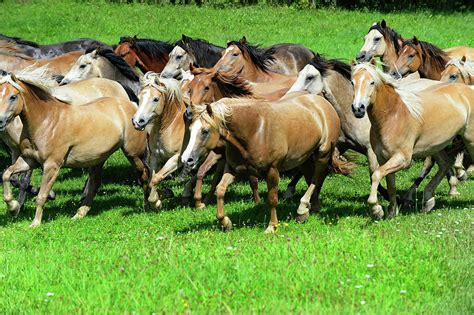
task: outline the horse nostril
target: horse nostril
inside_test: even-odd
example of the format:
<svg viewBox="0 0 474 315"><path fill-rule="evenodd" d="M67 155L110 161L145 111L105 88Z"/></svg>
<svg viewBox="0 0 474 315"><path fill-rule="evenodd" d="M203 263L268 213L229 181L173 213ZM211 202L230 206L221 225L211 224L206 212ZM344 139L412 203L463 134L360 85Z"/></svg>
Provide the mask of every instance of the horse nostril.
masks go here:
<svg viewBox="0 0 474 315"><path fill-rule="evenodd" d="M361 110L364 110L365 109L365 105L361 104L360 107Z"/></svg>
<svg viewBox="0 0 474 315"><path fill-rule="evenodd" d="M140 123L138 124L144 124L145 120L142 118L140 118L138 122Z"/></svg>
<svg viewBox="0 0 474 315"><path fill-rule="evenodd" d="M186 162L187 165L190 166L194 164L194 159L190 157Z"/></svg>

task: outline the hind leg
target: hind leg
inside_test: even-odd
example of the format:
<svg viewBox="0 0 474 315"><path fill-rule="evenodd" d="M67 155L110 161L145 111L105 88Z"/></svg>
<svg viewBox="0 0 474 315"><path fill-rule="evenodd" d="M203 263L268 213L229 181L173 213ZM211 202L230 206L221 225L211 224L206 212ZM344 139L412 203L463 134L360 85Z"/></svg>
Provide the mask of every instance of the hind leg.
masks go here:
<svg viewBox="0 0 474 315"><path fill-rule="evenodd" d="M141 185L143 190L144 196L144 207L146 210L147 206L147 201L149 197L150 193L149 187L148 185L150 177L150 172L145 162L144 161L143 157L139 156L140 155L136 156L129 155L124 149L124 152L127 158L132 165L136 169L140 185Z"/></svg>
<svg viewBox="0 0 474 315"><path fill-rule="evenodd" d="M396 182L395 173L390 173L392 174L387 174L386 178L387 186L389 197L389 206L387 216L388 219L392 218L398 215L399 211L399 208L397 204L396 186Z"/></svg>
<svg viewBox="0 0 474 315"><path fill-rule="evenodd" d="M216 191L216 188L218 184L224 173L226 162L225 158L220 160L219 160L212 180L210 189L206 196L204 200L204 204L206 205L210 204L214 195Z"/></svg>
<svg viewBox="0 0 474 315"><path fill-rule="evenodd" d="M226 164L225 168L224 173L216 189L217 201L217 214L216 216L223 231L230 231L232 228L232 223L230 219L225 215L224 206L224 198L227 187L235 180L235 176L228 165Z"/></svg>
<svg viewBox="0 0 474 315"><path fill-rule="evenodd" d="M419 186L424 179L429 173L433 167L434 165L433 161L431 156L425 158L422 169L419 176L417 177L412 185L408 190L403 196L402 198L402 202L403 208L412 208L414 205L416 197L416 192Z"/></svg>
<svg viewBox="0 0 474 315"><path fill-rule="evenodd" d="M81 207L77 211L72 220L80 219L86 216L90 209L93 199L96 195L97 191L101 184L102 175L103 163L102 164L89 168L89 176L84 188L81 198Z"/></svg>
<svg viewBox="0 0 474 315"><path fill-rule="evenodd" d="M273 233L276 231L278 223L277 212L276 208L278 203L278 186L280 177L279 176L279 170L275 167L271 167L267 173L268 203L269 204L271 213L269 225L265 231L265 233Z"/></svg>
<svg viewBox="0 0 474 315"><path fill-rule="evenodd" d="M447 173L452 165L452 161L445 151L443 150L432 156L438 164L438 171L425 188L423 196L424 202L425 202L422 211L426 213L427 212L431 211L435 204L434 192L436 188L439 184L442 179Z"/></svg>
<svg viewBox="0 0 474 315"><path fill-rule="evenodd" d="M288 185L286 190L283 195L283 199L286 200L291 199L294 195L296 188L297 185L303 174L299 172L293 176L289 184Z"/></svg>
<svg viewBox="0 0 474 315"><path fill-rule="evenodd" d="M259 195L258 188L258 178L254 176L249 176L249 184L252 190L252 194L255 205L256 204L260 203L261 199Z"/></svg>
<svg viewBox="0 0 474 315"><path fill-rule="evenodd" d="M18 197L18 201L20 205L20 209L22 209L24 205L26 197L26 194L30 185L31 178L32 174L32 170L31 169L27 171L21 179L20 182L20 191Z"/></svg>
<svg viewBox="0 0 474 315"><path fill-rule="evenodd" d="M14 164L9 167L5 171L2 175L3 184L4 192L4 200L8 207L9 212L14 216L18 215L21 206L19 202L15 200L12 191L10 180L12 175L22 172L28 171L34 168L36 164L33 160L27 159L20 156L15 162Z"/></svg>

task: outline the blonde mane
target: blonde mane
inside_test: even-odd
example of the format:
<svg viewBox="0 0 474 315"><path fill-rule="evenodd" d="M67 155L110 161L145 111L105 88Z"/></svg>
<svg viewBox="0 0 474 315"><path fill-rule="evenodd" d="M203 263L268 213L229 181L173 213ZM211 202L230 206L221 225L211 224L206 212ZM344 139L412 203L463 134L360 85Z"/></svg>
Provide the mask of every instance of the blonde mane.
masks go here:
<svg viewBox="0 0 474 315"><path fill-rule="evenodd" d="M192 111L193 121L197 119L202 119L214 128L217 129L225 128L229 118L231 117L232 111L231 107L226 104L221 100L217 101L217 102L207 105L196 104L192 105ZM212 117L207 110L207 106L209 106L212 110Z"/></svg>
<svg viewBox="0 0 474 315"><path fill-rule="evenodd" d="M141 88L149 87L150 86L158 90L165 97L167 101L171 103L171 102L175 101L180 104L183 104L182 93L180 85L178 81L174 79L161 78L158 73L153 72L149 70L144 76L141 81Z"/></svg>
<svg viewBox="0 0 474 315"><path fill-rule="evenodd" d="M373 65L369 63L359 63L354 68L353 73L363 70L367 71L373 79L377 87L381 84L386 84L393 87L412 116L418 121L422 121L423 107L418 96L416 94L415 90L410 89L410 86L401 86L399 81L395 80L388 74L377 68Z"/></svg>
<svg viewBox="0 0 474 315"><path fill-rule="evenodd" d="M463 62L462 60L456 58L454 59L450 59L446 65L446 69L450 64L454 66L460 71L463 76L469 78L470 76L474 76L474 61L467 61Z"/></svg>

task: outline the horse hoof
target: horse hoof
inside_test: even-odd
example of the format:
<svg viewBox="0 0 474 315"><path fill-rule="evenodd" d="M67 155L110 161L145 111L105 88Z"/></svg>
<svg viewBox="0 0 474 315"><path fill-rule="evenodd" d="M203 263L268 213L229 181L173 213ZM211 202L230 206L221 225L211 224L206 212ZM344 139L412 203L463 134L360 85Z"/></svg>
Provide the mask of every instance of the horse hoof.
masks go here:
<svg viewBox="0 0 474 315"><path fill-rule="evenodd" d="M160 200L158 200L154 203L152 203L150 204L152 209L155 211L159 211L160 210L162 206L162 201Z"/></svg>
<svg viewBox="0 0 474 315"><path fill-rule="evenodd" d="M427 213L429 212L434 208L435 204L435 197L431 197L425 204L422 211L425 213Z"/></svg>
<svg viewBox="0 0 474 315"><path fill-rule="evenodd" d="M15 217L19 214L21 206L17 200L12 200L12 201L8 203L9 211L10 214Z"/></svg>
<svg viewBox="0 0 474 315"><path fill-rule="evenodd" d="M206 204L201 202L197 203L196 202L195 209L197 210L201 210L205 208L206 206Z"/></svg>
<svg viewBox="0 0 474 315"><path fill-rule="evenodd" d="M270 224L264 232L266 234L274 234L276 231L276 227Z"/></svg>
<svg viewBox="0 0 474 315"><path fill-rule="evenodd" d="M384 216L384 212L382 206L380 205L376 205L372 207L372 217L376 220L382 220Z"/></svg>
<svg viewBox="0 0 474 315"><path fill-rule="evenodd" d="M307 212L302 214L298 214L297 218L296 216L296 221L299 223L304 223L309 217L309 211Z"/></svg>
<svg viewBox="0 0 474 315"><path fill-rule="evenodd" d="M29 227L32 228L38 228L36 227L40 226L41 222L35 219L30 225Z"/></svg>
<svg viewBox="0 0 474 315"><path fill-rule="evenodd" d="M48 200L55 200L56 196L55 192L51 190L48 195Z"/></svg>
<svg viewBox="0 0 474 315"><path fill-rule="evenodd" d="M474 173L474 165L470 165L467 169L466 172L469 173Z"/></svg>
<svg viewBox="0 0 474 315"><path fill-rule="evenodd" d="M460 193L456 190L450 190L449 195L451 197L455 197L460 195Z"/></svg>
<svg viewBox="0 0 474 315"><path fill-rule="evenodd" d="M91 208L86 206L82 206L77 210L76 214L72 217L72 220L78 220L84 218L87 214L90 209Z"/></svg>
<svg viewBox="0 0 474 315"><path fill-rule="evenodd" d="M222 231L227 232L231 231L232 229L232 224L231 220L227 217L223 217L225 218L220 222Z"/></svg>

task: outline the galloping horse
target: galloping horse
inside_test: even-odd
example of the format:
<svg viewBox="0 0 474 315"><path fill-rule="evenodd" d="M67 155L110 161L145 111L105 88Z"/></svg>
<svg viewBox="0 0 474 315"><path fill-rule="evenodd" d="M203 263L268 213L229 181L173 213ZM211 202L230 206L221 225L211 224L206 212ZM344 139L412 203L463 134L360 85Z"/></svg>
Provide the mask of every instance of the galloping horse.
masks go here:
<svg viewBox="0 0 474 315"><path fill-rule="evenodd" d="M83 38L54 44L44 45L40 45L34 42L21 39L17 37L11 37L1 34L0 35L0 40L5 40L16 44L18 48L22 49L25 55L29 56L35 59L40 59L51 58L59 56L63 54L75 51L79 51L84 52L91 46L100 47L104 49L112 49L109 45L94 39Z"/></svg>
<svg viewBox="0 0 474 315"><path fill-rule="evenodd" d="M149 71L157 72L158 73L162 72L169 59L168 56L175 46L167 42L148 39L142 39L135 36L133 37L121 37L118 45L115 50L115 53L120 56L132 67L138 67L143 74L147 73Z"/></svg>
<svg viewBox="0 0 474 315"><path fill-rule="evenodd" d="M425 78L435 80L440 80L442 71L444 70L446 65L449 60L449 57L446 52L435 46L429 43L417 40L416 36L411 39L405 40L402 47L397 60L390 69L389 72L394 78L398 79L410 73L419 72L421 78Z"/></svg>
<svg viewBox="0 0 474 315"><path fill-rule="evenodd" d="M155 187L165 178L175 171L180 164L179 158L183 143L185 128L183 116L186 109L178 82L177 80L160 78L158 73L149 72L144 77L141 91L139 95L139 107L132 119L133 126L138 130L143 131L147 125L152 125L149 131L148 144L150 152L149 164L153 174L149 184L150 193L148 201L153 208L158 209L161 207L161 200Z"/></svg>
<svg viewBox="0 0 474 315"><path fill-rule="evenodd" d="M441 74L441 79L439 80L443 82L456 83L463 83L469 85L474 85L474 61L467 61L465 57L461 59L452 59L447 63L445 68Z"/></svg>
<svg viewBox="0 0 474 315"><path fill-rule="evenodd" d="M169 55L169 60L162 72L161 76L165 78L173 78L181 80L183 76L183 73L190 70L190 64L192 64L196 67L209 68L213 67L215 64L221 57L222 52L225 48L211 44L204 40L200 39L193 39L183 34L181 40L177 41L175 46Z"/></svg>
<svg viewBox="0 0 474 315"><path fill-rule="evenodd" d="M13 197L10 185L10 179L13 174L30 170L39 166L43 169L42 181L36 201L36 215L30 227L38 227L41 223L44 205L61 167L82 168L89 167L89 178L85 187L81 206L73 218L77 219L84 217L90 209L92 201L100 183L100 174L104 163L109 156L120 147L136 169L142 182L146 201L148 196L146 183L148 182L148 171L143 161L146 147L146 136L132 128L130 121L136 110L136 105L128 100L116 98L102 98L81 106L71 106L56 99L43 87L41 82L16 77L10 73L2 72L0 83L1 94L0 105L0 130L4 130L15 117L19 116L24 126L20 139L21 155L3 174L4 198L10 212L17 213L21 205ZM92 123L93 128L83 128Z"/></svg>
<svg viewBox="0 0 474 315"><path fill-rule="evenodd" d="M285 97L277 102L240 99L223 99L210 105L194 105L189 143L181 158L182 162L191 168L196 167L201 159L222 140L226 142L226 150L225 154L227 162L223 176L217 188L217 218L222 228L229 231L233 226L229 218L225 216L223 198L227 188L233 181L237 172L266 178L268 190L268 200L271 210L271 218L266 233L274 233L278 223L276 208L278 201L278 185L281 171L301 167L310 185L302 199L298 211L298 221L304 221L308 217L310 204L313 211L320 207L319 193L328 170L328 165L332 159L334 163L341 163L332 158L339 133L340 125L337 114L329 103L321 97L299 92ZM342 165L335 165L340 167L340 171L349 171Z"/></svg>
<svg viewBox="0 0 474 315"><path fill-rule="evenodd" d="M106 78L116 81L129 88L137 95L140 87L139 77L135 71L119 56L111 50L107 50L91 48L82 56L81 56L64 77L60 83L62 85L90 78Z"/></svg>
<svg viewBox="0 0 474 315"><path fill-rule="evenodd" d="M432 155L440 167L438 172L429 183L424 192L424 212L430 211L435 205L434 191L441 180L453 162L443 149L450 144L453 138L457 135L461 136L471 156L474 154L474 116L469 114L474 111L474 90L465 85L459 84L437 84L415 93L407 89L401 88L398 83L389 76L376 69L375 65L364 63L355 66L353 70L353 80L355 92L353 111L356 117L361 118L367 113L371 122L371 144L376 154L380 166L372 175L372 185L368 202L374 216L379 219L383 218L384 212L377 199L377 188L381 180L386 176L390 203L388 217L398 215L395 180L395 172L410 166L413 157L422 157Z"/></svg>

